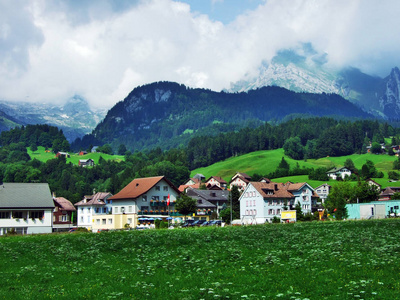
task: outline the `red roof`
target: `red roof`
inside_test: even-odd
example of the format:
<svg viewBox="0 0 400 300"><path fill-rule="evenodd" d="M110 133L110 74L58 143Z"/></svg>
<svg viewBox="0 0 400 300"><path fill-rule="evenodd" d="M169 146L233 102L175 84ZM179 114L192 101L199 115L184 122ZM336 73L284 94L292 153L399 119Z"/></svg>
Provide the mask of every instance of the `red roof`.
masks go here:
<svg viewBox="0 0 400 300"><path fill-rule="evenodd" d="M76 211L76 210L72 203L68 200L62 197L56 197L58 198L53 198L53 201L61 207L61 210L70 211Z"/></svg>
<svg viewBox="0 0 400 300"><path fill-rule="evenodd" d="M104 200L112 193L103 192L99 192L95 194L88 196L84 196L84 199L75 204L75 206L80 206L101 205L105 205L105 204Z"/></svg>
<svg viewBox="0 0 400 300"><path fill-rule="evenodd" d="M164 176L159 176L157 177L139 178L132 181L126 186L118 193L110 198L112 200L130 199L134 199L146 193L154 186L159 182L163 180L172 188L179 194L180 194L179 190Z"/></svg>

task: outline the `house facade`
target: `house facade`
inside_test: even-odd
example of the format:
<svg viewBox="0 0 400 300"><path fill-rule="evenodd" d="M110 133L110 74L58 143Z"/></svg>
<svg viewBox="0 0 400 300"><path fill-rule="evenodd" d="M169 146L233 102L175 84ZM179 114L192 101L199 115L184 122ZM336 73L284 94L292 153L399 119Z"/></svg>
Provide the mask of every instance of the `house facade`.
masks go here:
<svg viewBox="0 0 400 300"><path fill-rule="evenodd" d="M330 192L331 186L328 184L326 183L319 186L315 189L315 191L318 195L319 196L322 203L324 203L328 196Z"/></svg>
<svg viewBox="0 0 400 300"><path fill-rule="evenodd" d="M197 200L197 207L198 205L197 215L201 216L202 215L211 215L211 213L215 211L219 216L219 213L223 207L228 202L229 192L226 190L202 190L190 188L187 191L187 195L192 198ZM206 208L205 204L209 205Z"/></svg>
<svg viewBox="0 0 400 300"><path fill-rule="evenodd" d="M165 218L178 215L175 206L176 200L180 194L179 190L164 176L159 176L157 177L139 178L135 179L126 186L118 193L110 198L112 202L112 209L113 225L112 229L120 229L127 226L134 227L138 224L138 217ZM106 229L111 229L111 227L106 227Z"/></svg>
<svg viewBox="0 0 400 300"><path fill-rule="evenodd" d="M2 183L0 186L0 235L4 235L8 232L15 232L21 234L27 234L52 233L52 225L54 205L53 199L48 183Z"/></svg>
<svg viewBox="0 0 400 300"><path fill-rule="evenodd" d="M294 184L289 182L288 183L262 182L250 182L242 194L239 199L240 203L240 213L243 223L250 219L252 223L256 223L261 224L267 222L271 222L274 217L281 218L281 214L283 210L293 210L298 203L300 205L303 213L311 213L313 208L316 207L317 201L319 198L312 187L306 183L298 183Z"/></svg>
<svg viewBox="0 0 400 300"><path fill-rule="evenodd" d="M237 172L232 178L230 182L230 188L231 190L233 186L237 186L240 191L244 191L246 187L251 180L251 177L248 175L244 173Z"/></svg>
<svg viewBox="0 0 400 300"><path fill-rule="evenodd" d="M99 192L89 196L84 196L83 200L75 204L77 211L77 227L84 227L90 230L97 229L98 225L104 225L99 223L103 223L103 219L105 219L106 225L110 222L112 226L112 221L105 217L108 216L112 213L112 202L108 200L112 195L111 193L103 192Z"/></svg>
<svg viewBox="0 0 400 300"><path fill-rule="evenodd" d="M73 222L74 214L76 214L76 209L70 201L62 197L56 197L58 198L53 198L53 200L55 207L53 213L53 231L63 231L73 227Z"/></svg>
<svg viewBox="0 0 400 300"><path fill-rule="evenodd" d="M206 180L205 184L207 188L207 189L211 189L214 186L216 186L222 189L226 189L227 187L227 182L223 179L221 177L215 176L211 176L210 178Z"/></svg>
<svg viewBox="0 0 400 300"><path fill-rule="evenodd" d="M93 167L94 165L94 160L92 159L81 159L83 160L79 160L78 165L81 167L86 167L90 166Z"/></svg>
<svg viewBox="0 0 400 300"><path fill-rule="evenodd" d="M351 176L351 171L345 167L337 168L335 167L327 172L327 176L335 180L339 177L341 177L341 179L344 179L346 175L347 176Z"/></svg>
<svg viewBox="0 0 400 300"><path fill-rule="evenodd" d="M348 215L348 219L380 219L388 217L396 217L400 216L400 200L391 200L389 201L374 201L367 203L358 203L346 204L346 207Z"/></svg>

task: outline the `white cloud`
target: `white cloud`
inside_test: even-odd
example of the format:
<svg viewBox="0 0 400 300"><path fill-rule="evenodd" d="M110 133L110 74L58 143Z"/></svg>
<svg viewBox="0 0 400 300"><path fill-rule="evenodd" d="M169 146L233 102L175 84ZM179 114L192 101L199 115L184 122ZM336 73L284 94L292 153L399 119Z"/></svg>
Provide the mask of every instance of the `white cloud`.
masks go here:
<svg viewBox="0 0 400 300"><path fill-rule="evenodd" d="M87 98L92 105L109 106L121 100L136 86L160 80L175 81L196 87L202 87L218 90L229 87L230 83L241 79L246 74L255 72L262 61L269 61L280 49L297 47L302 43L311 43L320 54L326 53L327 62L334 67L352 65L372 74L387 75L392 67L400 64L399 20L396 15L400 5L399 1L357 0L352 1L342 0L310 1L296 0L270 0L251 11L245 11L234 21L226 25L220 22L211 21L207 16L192 12L188 4L166 0L140 1L58 1L33 0L28 2L0 0L0 99L47 101L62 101L77 93ZM218 5L230 5L225 1Z"/></svg>

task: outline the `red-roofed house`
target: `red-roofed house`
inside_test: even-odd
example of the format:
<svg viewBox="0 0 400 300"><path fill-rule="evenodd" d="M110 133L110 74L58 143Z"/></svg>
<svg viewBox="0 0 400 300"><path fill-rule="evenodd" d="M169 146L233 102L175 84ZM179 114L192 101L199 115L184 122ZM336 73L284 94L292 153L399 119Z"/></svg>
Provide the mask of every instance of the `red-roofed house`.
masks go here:
<svg viewBox="0 0 400 300"><path fill-rule="evenodd" d="M250 182L247 187L239 198L240 204L240 214L244 224L246 219L251 219L258 223L270 222L275 217L281 218L281 213L285 206L285 202L288 210L294 209L298 202L299 203L303 213L311 213L317 202L318 196L310 185L306 183L296 183L254 182Z"/></svg>
<svg viewBox="0 0 400 300"><path fill-rule="evenodd" d="M150 216L153 218L167 218L165 217L176 215L174 207L176 200L180 194L179 190L164 176L159 176L157 177L139 178L135 179L126 186L118 193L110 198L112 201L114 224L114 229L124 228L126 223L127 224L132 227L137 224L139 216ZM168 196L171 204L168 207Z"/></svg>
<svg viewBox="0 0 400 300"><path fill-rule="evenodd" d="M232 178L230 182L230 188L231 190L233 186L236 185L240 191L243 191L251 180L251 177L248 175L244 173L237 172Z"/></svg>
<svg viewBox="0 0 400 300"><path fill-rule="evenodd" d="M217 186L221 188L222 189L226 189L227 187L227 182L223 179L221 177L215 176L211 176L210 178L206 180L205 184L208 190L209 189L213 187L213 186Z"/></svg>
<svg viewBox="0 0 400 300"><path fill-rule="evenodd" d="M53 198L53 200L55 207L53 213L53 231L65 231L72 227L73 227L73 216L76 211L76 209L70 201L62 197L56 197L58 198Z"/></svg>

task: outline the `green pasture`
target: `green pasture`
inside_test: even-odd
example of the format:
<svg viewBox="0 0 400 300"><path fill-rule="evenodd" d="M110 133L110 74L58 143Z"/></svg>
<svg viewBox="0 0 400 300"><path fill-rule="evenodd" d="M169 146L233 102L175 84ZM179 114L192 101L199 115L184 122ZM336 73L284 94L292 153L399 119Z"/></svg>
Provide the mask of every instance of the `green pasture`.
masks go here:
<svg viewBox="0 0 400 300"><path fill-rule="evenodd" d="M74 153L70 152L70 158L67 158L67 163L71 162L72 164L77 165L78 165L80 159L89 159L89 158L94 160L95 164L97 164L100 158L101 157L106 160L115 160L119 161L124 160L124 156L118 155L112 155L101 153L89 153L85 155L80 156L78 153ZM52 152L45 152L45 148L40 146L37 151L33 152L28 148L27 147L27 151L30 156L32 160L35 158L43 162L45 162L48 160L53 159L57 156Z"/></svg>
<svg viewBox="0 0 400 300"><path fill-rule="evenodd" d="M0 298L8 299L226 299L397 299L400 295L400 284L398 277L400 270L400 219L382 220L275 224L241 227L178 229L170 230L126 231L0 237Z"/></svg>
<svg viewBox="0 0 400 300"><path fill-rule="evenodd" d="M292 159L284 154L284 150L282 148L273 150L258 151L235 157L233 157L206 167L196 169L191 172L191 177L198 173L203 174L207 179L211 176L219 176L228 182L236 172L244 172L251 176L256 173L263 175L269 174L275 170L283 156L293 170L298 162L300 167L313 168L324 167L328 168L336 166L337 167L343 166L345 161L349 158L353 160L356 168L361 169L362 165L368 160L373 161L377 169L385 173L385 178L375 180L384 187L389 186L399 186L400 183L389 182L387 176L387 172L392 170L393 161L398 158L394 156L369 154L356 154L339 157L326 157L318 159L298 160ZM308 181L314 188L325 182L317 181L310 181L307 176L293 176L273 180L278 182L289 181L297 182ZM335 182L330 180L330 184Z"/></svg>

